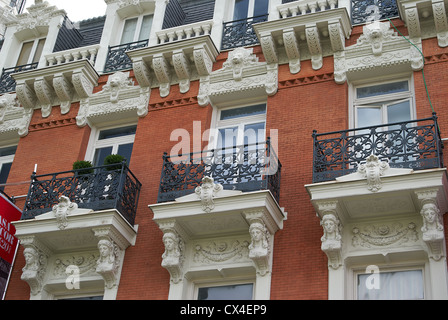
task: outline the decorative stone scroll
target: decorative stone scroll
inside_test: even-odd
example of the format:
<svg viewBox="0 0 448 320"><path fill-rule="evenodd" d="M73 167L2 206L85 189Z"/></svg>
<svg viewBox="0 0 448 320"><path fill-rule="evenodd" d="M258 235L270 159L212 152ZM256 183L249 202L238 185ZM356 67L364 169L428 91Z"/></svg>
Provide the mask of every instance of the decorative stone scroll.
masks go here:
<svg viewBox="0 0 448 320"><path fill-rule="evenodd" d="M385 170L389 169L389 163L382 161L380 161L378 157L374 155L372 155L367 158L365 163L360 164L358 167L358 172L362 175L367 179L368 189L373 192L379 191L382 187L380 177L383 175Z"/></svg>
<svg viewBox="0 0 448 320"><path fill-rule="evenodd" d="M15 93L11 93L0 96L0 134L5 140L9 140L9 136L13 137L17 134L22 137L27 135L32 115L34 110L30 108L25 108L20 106L19 102Z"/></svg>
<svg viewBox="0 0 448 320"><path fill-rule="evenodd" d="M203 210L208 213L212 211L215 207L214 202L214 198L216 194L223 190L223 186L219 184L215 184L213 178L209 177L203 177L201 186L196 187L195 192L198 197L201 201L202 207Z"/></svg>

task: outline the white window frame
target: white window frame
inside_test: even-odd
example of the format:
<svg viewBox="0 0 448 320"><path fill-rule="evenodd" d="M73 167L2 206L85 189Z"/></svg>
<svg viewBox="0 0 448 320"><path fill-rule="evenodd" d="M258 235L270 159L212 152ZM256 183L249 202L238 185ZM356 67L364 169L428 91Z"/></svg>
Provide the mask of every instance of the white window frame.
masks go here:
<svg viewBox="0 0 448 320"><path fill-rule="evenodd" d="M401 265L392 266L388 265L379 265L378 268L380 273L382 272L387 273L392 272L411 271L418 270L422 271L423 283L423 293L424 297L423 300L431 299L430 295L429 284L429 276L427 273L428 271L424 264L411 264L407 265L403 264ZM352 268L349 277L351 283L352 281L351 299L358 300L357 283L358 279L358 275L367 274L366 271L367 265L363 268Z"/></svg>
<svg viewBox="0 0 448 320"><path fill-rule="evenodd" d="M21 44L20 51L19 49L18 54L16 58L16 66L32 64L38 47L38 45L41 40L45 40L44 45L45 48L46 39L47 41L46 37L41 37L43 38L38 38L33 40L27 41L23 41ZM23 45L26 43L31 43L29 42L33 42L33 44L27 63L23 64L18 64L19 60L21 54L23 49ZM42 56L42 53L41 55L38 59L37 64Z"/></svg>
<svg viewBox="0 0 448 320"><path fill-rule="evenodd" d="M193 299L198 301L199 291L200 288L217 287L236 285L239 285L252 284L252 300L256 299L255 298L256 288L256 283L255 279L249 279L245 280L223 281L216 281L200 282L194 283L194 294ZM233 300L230 298L226 300Z"/></svg>
<svg viewBox="0 0 448 320"><path fill-rule="evenodd" d="M13 163L15 156L15 152L14 154L0 157L0 173L3 168L3 166L4 164ZM8 148L12 147L16 147L17 149L17 144L10 144L12 145L8 145L0 146L0 149ZM7 179L5 183L7 183L8 177L9 179L9 173ZM2 188L1 184L0 187L1 188Z"/></svg>
<svg viewBox="0 0 448 320"><path fill-rule="evenodd" d="M93 127L91 133L87 150L85 160L90 161L93 163L95 155L95 151L100 148L112 146L112 154L116 154L120 145L131 143L134 143L135 139L135 134L119 137L102 140L99 140L99 136L101 131L113 129L117 129L130 126L137 126L137 123L125 123L127 124L114 125L97 127Z"/></svg>
<svg viewBox="0 0 448 320"><path fill-rule="evenodd" d="M382 114L383 125L388 117L384 114L387 112L386 103L392 101L397 102L405 100L410 100L410 108L411 120L416 120L416 115L414 81L413 76L405 75L394 77L395 78L387 78L383 80L376 80L351 83L349 86L349 109L350 129L358 129L357 108L361 107L376 106L382 105ZM366 87L390 83L400 82L402 81L408 81L409 90L405 92L394 93L364 98L357 98L356 93L358 88Z"/></svg>
<svg viewBox="0 0 448 320"><path fill-rule="evenodd" d="M255 1L257 0L249 0L248 11L247 17L245 18L250 18L254 17L255 5ZM233 21L234 19L234 15L236 0L233 0L232 3L230 15L229 19ZM268 0L268 12L270 7L270 1L272 0Z"/></svg>
<svg viewBox="0 0 448 320"><path fill-rule="evenodd" d="M120 35L119 43L121 44L125 44L126 43L121 43L122 41L125 25L128 20L137 19L137 22L136 27L134 33L133 41L129 42L125 42L127 43L131 43L139 41L139 38L143 22L143 20L146 16L150 16L152 17L150 33L148 35L148 39L144 39L141 41L145 40L149 40L154 20L154 14L152 13L150 14L144 14L137 16L135 16L124 19L122 25Z"/></svg>
<svg viewBox="0 0 448 320"><path fill-rule="evenodd" d="M262 142L266 141L266 137L267 103L265 102L261 102L259 103L255 103L247 104L224 108L217 109L214 124L215 122L214 130L212 130L209 140L209 145L212 149L216 149L218 141L219 130L229 128L238 127L238 134L236 144L236 146L240 146L244 145L244 126L257 123L264 122L264 140L258 142ZM242 117L238 117L234 119L220 120L222 111L227 110L234 109L238 109L252 106L261 104L266 104L266 111L264 114L249 116Z"/></svg>

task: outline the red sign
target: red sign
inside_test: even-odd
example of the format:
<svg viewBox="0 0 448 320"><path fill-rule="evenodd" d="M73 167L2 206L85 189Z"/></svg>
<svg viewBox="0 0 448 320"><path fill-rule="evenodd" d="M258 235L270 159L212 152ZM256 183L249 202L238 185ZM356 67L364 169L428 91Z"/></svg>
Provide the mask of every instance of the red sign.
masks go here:
<svg viewBox="0 0 448 320"><path fill-rule="evenodd" d="M18 244L18 240L15 236L16 231L14 227L11 222L20 220L22 214L21 210L14 205L4 194L0 192L0 257L12 265L14 258L16 248Z"/></svg>

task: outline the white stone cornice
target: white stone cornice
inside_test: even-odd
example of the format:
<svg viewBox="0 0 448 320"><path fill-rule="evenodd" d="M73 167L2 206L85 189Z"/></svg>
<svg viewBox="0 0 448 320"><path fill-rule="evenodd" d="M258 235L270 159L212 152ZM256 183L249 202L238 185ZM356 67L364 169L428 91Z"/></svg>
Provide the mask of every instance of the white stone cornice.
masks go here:
<svg viewBox="0 0 448 320"><path fill-rule="evenodd" d="M71 103L89 97L93 91L94 86L96 86L99 76L87 60L79 60L74 62L26 71L13 74L12 76L16 81L16 90L19 101L25 108L31 109L35 108L38 100L39 102L38 108L42 108L42 116L47 117L50 115L52 106L61 105L62 113L68 113Z"/></svg>
<svg viewBox="0 0 448 320"><path fill-rule="evenodd" d="M17 97L16 93L11 93L0 96L0 136L3 141L5 141L17 138L17 134L22 137L28 135L28 129L34 109L30 108L20 107Z"/></svg>
<svg viewBox="0 0 448 320"><path fill-rule="evenodd" d="M160 95L165 98L170 92L171 85L175 84L179 84L181 93L185 93L189 91L191 81L196 80L203 76L207 76L211 73L213 62L215 62L218 52L209 35L176 41L159 46L138 49L127 52L133 63L136 78L141 87L159 87Z"/></svg>
<svg viewBox="0 0 448 320"><path fill-rule="evenodd" d="M262 46L263 52L268 62L271 60L276 61L280 64L289 63L290 68L290 72L294 74L300 72L300 61L303 60L311 59L313 69L317 70L322 67L323 57L345 49L345 39L348 38L351 32L351 25L349 16L345 8L336 9L335 8L309 13L303 12L299 15L293 13L291 17L260 23L253 26ZM307 11L310 4L314 8L313 0L304 3ZM286 51L286 58L278 53ZM288 11L295 7L288 4ZM301 42L306 42L306 46L300 46ZM319 5L315 0L316 9ZM328 7L327 3L324 4Z"/></svg>

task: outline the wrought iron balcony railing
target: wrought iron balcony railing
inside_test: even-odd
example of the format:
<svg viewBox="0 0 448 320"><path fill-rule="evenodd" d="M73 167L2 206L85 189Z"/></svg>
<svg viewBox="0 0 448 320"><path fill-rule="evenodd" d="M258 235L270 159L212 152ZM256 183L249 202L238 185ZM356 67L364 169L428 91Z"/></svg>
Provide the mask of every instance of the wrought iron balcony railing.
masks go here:
<svg viewBox="0 0 448 320"><path fill-rule="evenodd" d="M437 122L437 116L433 113L433 117L417 120L348 130L319 134L314 130L313 137L314 141L313 164L313 183L333 180L338 177L355 172L359 164L372 154L378 156L381 160L388 161L391 168L408 168L416 170L422 169L439 168L443 167L443 144L441 140Z"/></svg>
<svg viewBox="0 0 448 320"><path fill-rule="evenodd" d="M33 63L31 64L23 65L10 68L3 68L3 70L2 74L0 78L0 94L11 92L15 91L16 87L16 82L11 75L15 73L25 71L37 69L38 63Z"/></svg>
<svg viewBox="0 0 448 320"><path fill-rule="evenodd" d="M163 157L163 166L160 183L158 199L158 203L172 201L179 197L193 193L196 187L200 185L203 178L207 176L213 178L215 183L222 185L225 190L238 190L244 192L262 190L270 190L275 199L279 202L281 171L281 164L268 139L266 142L200 152L181 155L174 157L165 153Z"/></svg>
<svg viewBox="0 0 448 320"><path fill-rule="evenodd" d="M22 216L22 220L28 220L47 212L51 211L53 206L58 203L58 199L62 196L66 196L80 208L91 209L95 211L110 209L117 209L124 218L132 225L134 225L139 196L141 188L141 184L125 163L105 166L54 173L43 175L32 175L32 179Z"/></svg>
<svg viewBox="0 0 448 320"><path fill-rule="evenodd" d="M258 44L258 38L253 28L253 24L261 22L267 21L268 16L267 14L250 18L232 21L224 23L223 29L222 46L222 50L232 49L233 48L253 45Z"/></svg>
<svg viewBox="0 0 448 320"><path fill-rule="evenodd" d="M370 21L377 20L383 20L387 18L395 18L399 16L398 6L397 5L396 0L351 0L351 10L352 24L354 25L363 24Z"/></svg>
<svg viewBox="0 0 448 320"><path fill-rule="evenodd" d="M149 40L143 40L139 41L115 46L109 46L108 54L105 65L104 70L105 73L128 69L132 69L132 63L131 59L127 56L126 52L132 50L147 47Z"/></svg>

